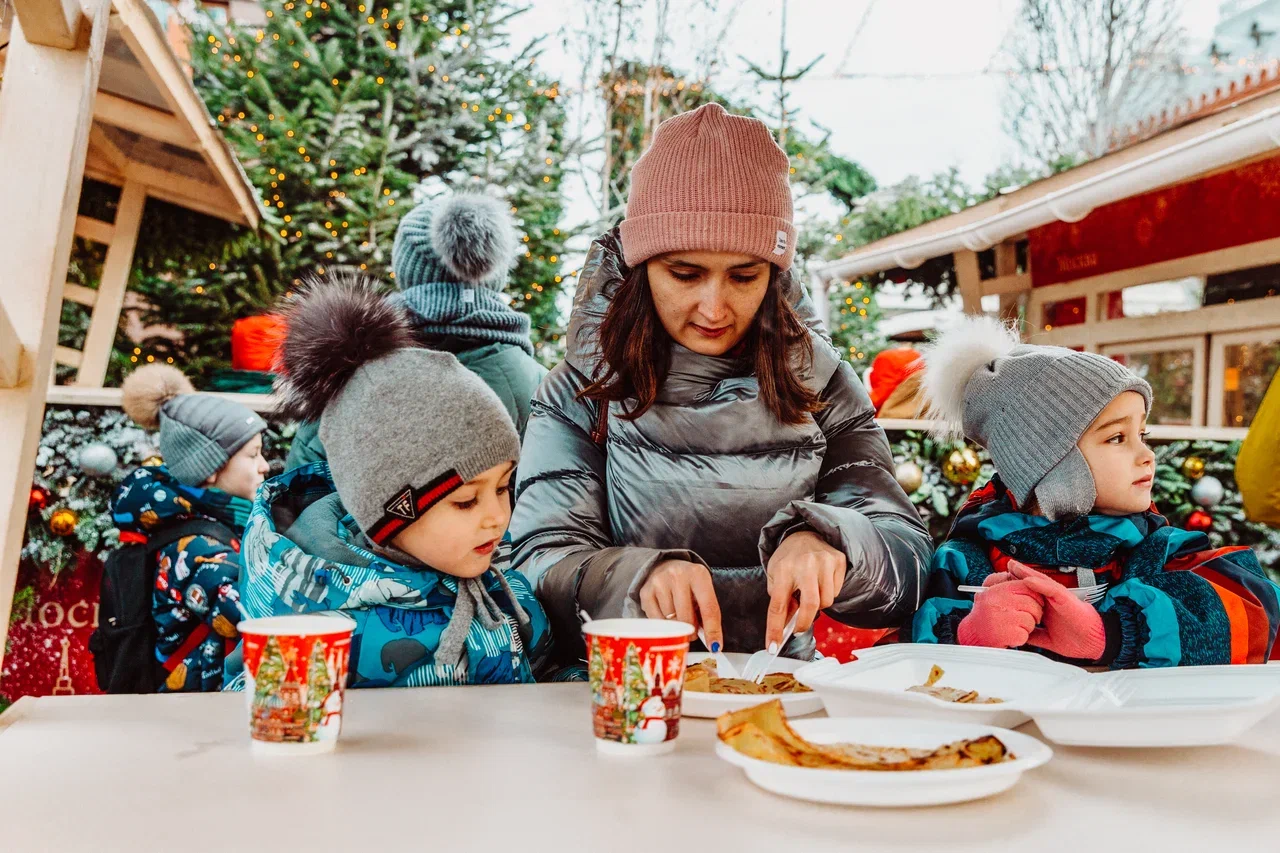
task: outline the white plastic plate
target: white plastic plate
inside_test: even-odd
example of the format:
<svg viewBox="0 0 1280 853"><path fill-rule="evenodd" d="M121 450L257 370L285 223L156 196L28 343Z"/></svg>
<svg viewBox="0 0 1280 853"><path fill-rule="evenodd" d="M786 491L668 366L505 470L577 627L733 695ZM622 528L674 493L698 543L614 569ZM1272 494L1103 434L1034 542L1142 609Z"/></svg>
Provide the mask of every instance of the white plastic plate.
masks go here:
<svg viewBox="0 0 1280 853"><path fill-rule="evenodd" d="M814 713L823 709L823 701L817 693L750 695L715 694L684 691L682 695L682 715L692 717L714 718L724 713L750 707L776 699L781 699L785 711L790 718ZM770 672L793 673L809 662L779 657L770 668ZM750 655L735 653L725 653L731 663L741 671ZM687 656L687 664L693 664L712 656L705 652L690 652Z"/></svg>
<svg viewBox="0 0 1280 853"><path fill-rule="evenodd" d="M1152 747L1210 746L1228 743L1280 708L1280 667L1236 665L1131 670L1090 675L1081 686L1074 685L1027 707L1043 735L1056 743L1075 746Z"/></svg>
<svg viewBox="0 0 1280 853"><path fill-rule="evenodd" d="M795 673L800 681L815 690L832 716L884 715L891 714L1013 728L1028 722L1031 717L1021 709L1025 703L1056 694L1072 682L1089 677L1083 669L1051 661L1037 654L1012 650L928 644L899 644L858 651L858 660L843 664L827 658L804 666ZM906 688L925 683L934 664L943 668L942 686L978 691L983 698L990 697L1005 700L998 704L963 704L948 702L922 693L908 692Z"/></svg>
<svg viewBox="0 0 1280 853"><path fill-rule="evenodd" d="M1046 763L1052 756L1052 750L1040 741L1023 734L989 726L914 719L864 718L836 718L793 721L789 724L801 736L816 743L860 743L870 745L921 748L935 748L957 740L992 734L1000 738L1016 759L982 767L901 772L813 769L780 765L747 757L722 742L717 742L717 754L726 761L744 769L749 779L764 790L790 797L822 803L865 806L896 807L950 804L982 798L1010 789L1026 771Z"/></svg>

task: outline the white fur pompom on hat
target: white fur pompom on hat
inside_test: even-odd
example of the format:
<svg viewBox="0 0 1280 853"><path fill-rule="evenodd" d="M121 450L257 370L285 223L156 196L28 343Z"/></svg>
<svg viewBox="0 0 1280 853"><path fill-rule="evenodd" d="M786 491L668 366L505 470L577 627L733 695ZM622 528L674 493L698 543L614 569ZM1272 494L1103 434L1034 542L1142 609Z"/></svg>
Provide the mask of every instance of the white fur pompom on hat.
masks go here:
<svg viewBox="0 0 1280 853"><path fill-rule="evenodd" d="M145 429L154 430L159 427L161 406L178 395L195 393L190 380L178 369L168 364L149 364L137 369L126 378L122 387L122 408L129 417Z"/></svg>
<svg viewBox="0 0 1280 853"><path fill-rule="evenodd" d="M934 433L943 439L962 438L966 386L975 373L998 358L1009 355L1021 342L1017 332L1010 326L994 318L968 316L944 332L931 344L922 348L925 368L921 382L926 417L935 421Z"/></svg>

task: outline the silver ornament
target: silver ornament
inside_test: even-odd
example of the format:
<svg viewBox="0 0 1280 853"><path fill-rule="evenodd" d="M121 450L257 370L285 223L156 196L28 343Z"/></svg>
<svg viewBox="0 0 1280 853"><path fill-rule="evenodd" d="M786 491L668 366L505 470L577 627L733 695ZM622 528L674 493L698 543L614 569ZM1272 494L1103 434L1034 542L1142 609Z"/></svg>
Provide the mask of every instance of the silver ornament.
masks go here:
<svg viewBox="0 0 1280 853"><path fill-rule="evenodd" d="M118 457L114 450L105 443L95 442L85 446L80 452L77 462L82 471L93 476L102 476L112 473L118 465Z"/></svg>
<svg viewBox="0 0 1280 853"><path fill-rule="evenodd" d="M1195 482L1191 490L1191 498L1194 503L1205 509L1212 508L1222 501L1225 491L1222 482L1215 477L1209 475L1205 475Z"/></svg>

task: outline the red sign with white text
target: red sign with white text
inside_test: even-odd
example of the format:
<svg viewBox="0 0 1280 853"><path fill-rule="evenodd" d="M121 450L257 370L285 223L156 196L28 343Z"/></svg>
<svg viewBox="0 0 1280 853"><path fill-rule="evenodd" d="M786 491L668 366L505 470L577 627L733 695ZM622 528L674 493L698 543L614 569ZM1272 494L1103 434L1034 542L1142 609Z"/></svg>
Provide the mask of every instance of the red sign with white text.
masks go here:
<svg viewBox="0 0 1280 853"><path fill-rule="evenodd" d="M25 695L37 696L99 693L88 641L97 624L99 593L102 564L91 554L81 553L74 564L56 576L25 561L20 565L13 619L9 628L9 644L0 678L0 694L12 702Z"/></svg>
<svg viewBox="0 0 1280 853"><path fill-rule="evenodd" d="M1032 230L1029 235L1032 282L1037 288L1280 237L1280 157L1273 157L1226 171L1102 206L1077 223L1054 222Z"/></svg>

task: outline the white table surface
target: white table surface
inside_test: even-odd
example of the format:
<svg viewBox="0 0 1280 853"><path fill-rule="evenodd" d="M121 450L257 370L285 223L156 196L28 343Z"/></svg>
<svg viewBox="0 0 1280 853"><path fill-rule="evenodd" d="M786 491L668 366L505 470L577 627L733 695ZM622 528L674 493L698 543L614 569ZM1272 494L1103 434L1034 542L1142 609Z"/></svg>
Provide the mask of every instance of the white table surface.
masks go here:
<svg viewBox="0 0 1280 853"><path fill-rule="evenodd" d="M349 692L343 738L332 755L282 758L255 757L250 751L243 699L240 695L116 696L23 699L0 718L0 851L32 851L330 851L489 850L519 853L538 851L871 851L1177 851L1280 851L1280 714L1247 733L1242 745L1218 749L1098 750L1058 748L1051 763L1026 775L1013 790L984 801L934 808L883 810L823 806L785 799L758 790L736 769L713 756L714 722L685 719L675 754L651 759L605 758L593 751L586 685L363 690Z"/></svg>

